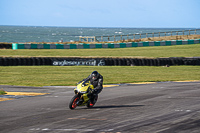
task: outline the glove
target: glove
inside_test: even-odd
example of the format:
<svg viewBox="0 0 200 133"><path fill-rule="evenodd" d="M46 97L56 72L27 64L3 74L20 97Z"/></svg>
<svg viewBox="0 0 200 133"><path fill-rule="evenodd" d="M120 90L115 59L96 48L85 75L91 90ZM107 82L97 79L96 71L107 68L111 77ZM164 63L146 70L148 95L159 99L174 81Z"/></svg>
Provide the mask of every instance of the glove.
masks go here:
<svg viewBox="0 0 200 133"><path fill-rule="evenodd" d="M92 93L96 93L97 91L98 90L94 89L90 92Z"/></svg>
<svg viewBox="0 0 200 133"><path fill-rule="evenodd" d="M82 83L82 87L86 86L86 84L84 83Z"/></svg>

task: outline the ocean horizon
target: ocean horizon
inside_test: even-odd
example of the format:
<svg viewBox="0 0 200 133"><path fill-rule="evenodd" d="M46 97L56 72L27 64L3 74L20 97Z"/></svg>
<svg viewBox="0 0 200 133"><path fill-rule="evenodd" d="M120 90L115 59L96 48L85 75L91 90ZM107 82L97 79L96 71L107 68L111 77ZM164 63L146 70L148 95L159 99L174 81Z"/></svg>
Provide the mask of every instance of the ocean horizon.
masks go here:
<svg viewBox="0 0 200 133"><path fill-rule="evenodd" d="M118 36L123 35L142 34L160 32L180 31L187 30L193 30L197 28L142 28L122 27L74 27L54 26L19 26L11 25L13 26L7 25L0 25L0 42L6 42L10 43L15 42L23 42L21 43L30 42L70 42L79 41L79 37L82 36L110 36L114 35ZM198 30L197 34L199 34L200 31Z"/></svg>

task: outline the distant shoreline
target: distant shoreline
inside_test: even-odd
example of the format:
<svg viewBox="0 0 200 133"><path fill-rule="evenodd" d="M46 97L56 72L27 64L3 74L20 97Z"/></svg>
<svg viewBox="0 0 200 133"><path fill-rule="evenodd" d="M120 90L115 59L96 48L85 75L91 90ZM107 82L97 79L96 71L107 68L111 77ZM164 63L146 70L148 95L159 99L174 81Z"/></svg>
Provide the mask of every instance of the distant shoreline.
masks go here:
<svg viewBox="0 0 200 133"><path fill-rule="evenodd" d="M113 43L112 41L116 41L114 43L117 43L117 41L122 42L126 42L127 38L129 42L137 41L137 42L141 40L139 39L147 38L167 36L171 35L172 36L189 35L200 34L200 29L184 28L139 28L117 27L93 27L95 28L89 27L63 27L33 26L0 26L0 42L15 43L37 43L41 44L42 43L56 43L73 44L84 43L94 41L94 37L96 41L95 43ZM91 38L86 38L89 37Z"/></svg>
<svg viewBox="0 0 200 133"><path fill-rule="evenodd" d="M9 44L16 43L31 44L94 44L103 43L101 44L108 43L119 43L134 42L143 42L150 41L148 42L155 41L161 41L176 40L185 40L196 39L200 39L200 35L198 34L194 35L182 35L174 36L158 37L151 37L147 38L135 39L122 40L113 42L112 41L108 42L82 42L78 41L70 42L0 42L0 44Z"/></svg>

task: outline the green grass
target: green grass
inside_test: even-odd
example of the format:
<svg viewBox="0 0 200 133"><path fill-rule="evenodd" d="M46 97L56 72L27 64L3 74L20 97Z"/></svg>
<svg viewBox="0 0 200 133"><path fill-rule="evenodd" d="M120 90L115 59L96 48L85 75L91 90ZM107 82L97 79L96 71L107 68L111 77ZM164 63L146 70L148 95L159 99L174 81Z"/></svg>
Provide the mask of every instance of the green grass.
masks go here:
<svg viewBox="0 0 200 133"><path fill-rule="evenodd" d="M0 91L0 95L4 95L7 94L2 88Z"/></svg>
<svg viewBox="0 0 200 133"><path fill-rule="evenodd" d="M100 67L94 66L12 66L4 67L0 66L0 85L10 85L33 86L51 86L55 85L57 86L72 85L76 85L77 82L87 77L92 71L96 70L100 72L104 77L104 84L132 83L135 82L148 82L171 81L194 80L200 80L200 66L178 66L164 67L160 67L136 66L98 66Z"/></svg>
<svg viewBox="0 0 200 133"><path fill-rule="evenodd" d="M92 71L96 70L100 72L104 77L104 84L111 84L126 83L139 82L170 81L193 80L200 80L200 66L182 66L160 67L136 66L103 66L99 67L91 66L7 66L9 67L0 66L0 85L9 85L32 86L51 86L56 85L60 86L65 85L76 85L76 83L89 75ZM52 50L44 49L40 50L36 49L16 50L0 49L0 57L65 57L72 56L87 57L91 56L106 57L143 57L147 58L168 57L200 57L200 44L194 44L192 45L181 45L169 46L147 47L124 48L106 49L66 49L62 50L50 49Z"/></svg>
<svg viewBox="0 0 200 133"><path fill-rule="evenodd" d="M142 47L124 48L104 49L54 49L44 49L40 50L36 49L27 49L23 50L19 49L17 50L5 49L1 49L0 52L0 57L22 57L20 56L29 57L58 57L77 56L87 56L110 57L143 57L147 58L168 57L196 57L200 56L200 44L193 44L191 45L182 45L166 46Z"/></svg>

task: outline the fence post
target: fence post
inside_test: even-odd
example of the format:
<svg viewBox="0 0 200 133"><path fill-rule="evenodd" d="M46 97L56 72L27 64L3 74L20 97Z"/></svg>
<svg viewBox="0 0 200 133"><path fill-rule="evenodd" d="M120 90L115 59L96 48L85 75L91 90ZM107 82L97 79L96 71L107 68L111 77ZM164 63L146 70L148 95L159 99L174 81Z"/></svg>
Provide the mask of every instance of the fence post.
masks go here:
<svg viewBox="0 0 200 133"><path fill-rule="evenodd" d="M125 36L127 36L127 40L129 39L129 35L131 39L132 37L130 36L134 35L133 36L134 41L137 38L139 38L135 36L139 35L140 36L139 39L143 39L142 38L142 33L139 34L133 34L131 35L132 34L122 35L113 35L109 36L109 35L107 36L83 36L85 37L79 36L79 41L82 42L82 41L84 42L88 41L86 42L95 42L100 41L99 37L100 38L101 37L101 42L106 41L107 39L108 38L108 42L109 41L116 41L119 36L120 36L122 41L122 39L124 40L125 40ZM170 36L170 32L171 32L171 38L173 35L173 32L175 32L174 36L175 35L176 36L184 35L182 36L186 35L188 36L192 34L198 34L197 32L199 32L196 30L200 30L200 29L191 29L193 30L188 30L176 31L162 32L158 32L154 33L154 32L151 33L144 33L143 36L144 34L143 38L145 35L146 34L146 39L147 37L148 39L148 34L152 34L153 35L149 35L149 37L155 37L155 34L158 34L159 35L159 39L162 35L161 33L165 34L165 37ZM111 40L110 39L110 37L113 37L114 39L111 38ZM184 32L186 31L186 33ZM180 35L179 33L180 31ZM124 35L124 39L123 38ZM105 37L106 37L107 37L106 39ZM104 41L104 37L105 39ZM194 33L193 32L194 30Z"/></svg>

